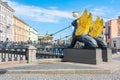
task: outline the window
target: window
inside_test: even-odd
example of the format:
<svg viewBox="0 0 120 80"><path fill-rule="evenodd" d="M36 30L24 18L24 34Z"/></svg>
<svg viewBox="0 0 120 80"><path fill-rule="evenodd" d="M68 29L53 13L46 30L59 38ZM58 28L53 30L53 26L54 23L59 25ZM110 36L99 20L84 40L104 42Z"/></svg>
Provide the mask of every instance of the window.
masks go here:
<svg viewBox="0 0 120 80"><path fill-rule="evenodd" d="M113 47L116 47L116 41L113 41Z"/></svg>
<svg viewBox="0 0 120 80"><path fill-rule="evenodd" d="M1 5L0 7L0 13L1 11Z"/></svg>
<svg viewBox="0 0 120 80"><path fill-rule="evenodd" d="M108 26L108 38L110 38L110 26Z"/></svg>

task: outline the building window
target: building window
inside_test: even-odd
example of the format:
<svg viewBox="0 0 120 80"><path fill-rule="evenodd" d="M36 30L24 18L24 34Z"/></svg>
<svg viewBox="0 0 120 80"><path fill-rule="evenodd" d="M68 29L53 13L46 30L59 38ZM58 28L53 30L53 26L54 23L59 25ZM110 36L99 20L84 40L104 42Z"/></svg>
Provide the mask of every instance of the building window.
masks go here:
<svg viewBox="0 0 120 80"><path fill-rule="evenodd" d="M116 41L113 41L113 47L116 47Z"/></svg>
<svg viewBox="0 0 120 80"><path fill-rule="evenodd" d="M1 11L1 5L0 7L0 13Z"/></svg>
<svg viewBox="0 0 120 80"><path fill-rule="evenodd" d="M110 38L110 26L108 26L108 38Z"/></svg>
<svg viewBox="0 0 120 80"><path fill-rule="evenodd" d="M109 48L110 47L110 43L107 43L107 47Z"/></svg>

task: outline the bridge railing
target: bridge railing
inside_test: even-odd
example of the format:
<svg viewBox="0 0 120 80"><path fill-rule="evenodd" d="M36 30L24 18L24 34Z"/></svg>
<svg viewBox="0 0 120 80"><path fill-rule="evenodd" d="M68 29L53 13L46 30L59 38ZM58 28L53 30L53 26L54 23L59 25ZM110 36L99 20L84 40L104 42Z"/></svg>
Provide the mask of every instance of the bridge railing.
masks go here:
<svg viewBox="0 0 120 80"><path fill-rule="evenodd" d="M68 48L70 46L70 42L66 42L64 45L64 42L58 42L58 44L56 40L56 43L53 43L47 42L43 40L44 41L41 41L37 43L33 43L21 42L22 43L18 42L20 43L12 42L2 42L0 46L0 63L4 63L7 62L5 63L16 62L27 61L28 63L30 62L34 62L36 58L37 59L48 59L59 58L63 58L64 56L64 48ZM80 48L80 44L78 42L75 46L75 48ZM32 46L34 47L31 47Z"/></svg>
<svg viewBox="0 0 120 80"><path fill-rule="evenodd" d="M27 62L26 51L28 51L24 48L0 48L0 64L9 63L13 63L17 62L18 63L23 62Z"/></svg>
<svg viewBox="0 0 120 80"><path fill-rule="evenodd" d="M63 58L64 48L37 48L36 55L37 60L38 59L42 59L55 58Z"/></svg>

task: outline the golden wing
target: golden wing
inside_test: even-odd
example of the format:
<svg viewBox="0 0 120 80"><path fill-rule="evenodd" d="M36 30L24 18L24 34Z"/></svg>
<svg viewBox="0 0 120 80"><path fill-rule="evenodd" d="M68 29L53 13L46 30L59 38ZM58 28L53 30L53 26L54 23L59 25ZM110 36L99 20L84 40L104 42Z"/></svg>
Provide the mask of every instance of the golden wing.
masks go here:
<svg viewBox="0 0 120 80"><path fill-rule="evenodd" d="M88 10L86 8L83 13L78 19L79 20L80 19L88 16Z"/></svg>
<svg viewBox="0 0 120 80"><path fill-rule="evenodd" d="M82 15L83 16L81 16L77 19L78 23L78 26L76 30L75 35L78 36L82 35L84 33L87 21L88 12L87 9L85 9Z"/></svg>
<svg viewBox="0 0 120 80"><path fill-rule="evenodd" d="M103 29L104 21L102 18L99 25L99 27L96 37L100 36Z"/></svg>
<svg viewBox="0 0 120 80"><path fill-rule="evenodd" d="M91 28L93 29L89 32L89 35L92 37L96 37L97 35L100 23L100 17L97 17Z"/></svg>
<svg viewBox="0 0 120 80"><path fill-rule="evenodd" d="M84 32L86 34L88 34L90 28L92 24L92 14L91 12L87 18L86 26Z"/></svg>

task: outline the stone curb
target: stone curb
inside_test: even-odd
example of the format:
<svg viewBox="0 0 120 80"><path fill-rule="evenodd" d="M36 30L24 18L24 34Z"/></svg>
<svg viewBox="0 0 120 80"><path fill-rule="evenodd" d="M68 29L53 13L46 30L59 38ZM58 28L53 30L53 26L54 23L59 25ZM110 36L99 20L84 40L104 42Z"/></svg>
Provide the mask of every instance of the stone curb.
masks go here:
<svg viewBox="0 0 120 80"><path fill-rule="evenodd" d="M8 70L4 68L1 68L0 70L0 74L110 74L120 70L120 61L116 61L112 60L114 61L112 62L103 63L99 65L95 65L81 64L74 63L64 62L65 63L60 62L63 64L79 65L82 66L88 66L98 68L96 69L45 69L31 70L33 69L29 70L9 70L8 68ZM35 64L29 64L32 65L37 65ZM29 66L28 64L27 66Z"/></svg>
<svg viewBox="0 0 120 80"><path fill-rule="evenodd" d="M13 70L7 69L9 70L5 69L5 66L1 67L0 70L0 74L110 74L120 70L120 61L118 60L112 60L112 62L104 62L98 65L81 64L79 63L80 64L76 63L66 62L62 63L64 62L58 62L61 61L61 59L56 60L55 58L55 60L51 60L52 63L54 63L54 61L61 63L62 64L64 64L77 65L82 66L95 67L95 69L83 69L85 68L81 69L45 69L31 70L33 69L29 70ZM24 66L34 65L39 64L45 63L49 63L50 60L45 60L39 61L38 59L37 63L28 64L24 64ZM16 67L19 65L11 66L7 65L6 69L8 67L14 67L16 66ZM20 65L18 66L23 66L21 65Z"/></svg>
<svg viewBox="0 0 120 80"><path fill-rule="evenodd" d="M110 74L115 72L119 70L119 69L112 70L108 69L54 69L42 70L44 69L40 70L6 70L2 69L4 70L0 70L0 74Z"/></svg>

